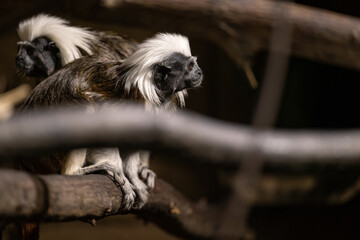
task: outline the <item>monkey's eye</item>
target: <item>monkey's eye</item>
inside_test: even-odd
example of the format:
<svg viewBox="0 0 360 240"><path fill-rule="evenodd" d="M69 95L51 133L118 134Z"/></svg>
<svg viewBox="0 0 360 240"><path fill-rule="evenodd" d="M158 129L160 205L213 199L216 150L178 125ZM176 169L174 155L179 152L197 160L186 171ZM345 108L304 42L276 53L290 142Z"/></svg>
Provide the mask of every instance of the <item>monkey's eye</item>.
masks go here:
<svg viewBox="0 0 360 240"><path fill-rule="evenodd" d="M192 61L189 65L188 63L188 70L190 70L190 72L193 68L194 64Z"/></svg>
<svg viewBox="0 0 360 240"><path fill-rule="evenodd" d="M57 48L55 42L49 42L49 44L44 47L44 50L49 51L55 50Z"/></svg>
<svg viewBox="0 0 360 240"><path fill-rule="evenodd" d="M26 50L27 54L32 55L33 55L33 54L35 50L34 48L30 47L28 48L26 48Z"/></svg>

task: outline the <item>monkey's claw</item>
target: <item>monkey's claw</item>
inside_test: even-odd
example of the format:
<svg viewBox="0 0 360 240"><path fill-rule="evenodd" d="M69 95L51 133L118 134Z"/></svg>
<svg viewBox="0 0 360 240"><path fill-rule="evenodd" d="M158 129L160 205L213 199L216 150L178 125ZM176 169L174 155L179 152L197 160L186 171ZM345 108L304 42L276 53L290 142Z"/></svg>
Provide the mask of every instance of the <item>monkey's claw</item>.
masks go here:
<svg viewBox="0 0 360 240"><path fill-rule="evenodd" d="M123 195L122 204L122 210L123 210L127 211L131 209L135 203L135 201L136 195L134 191L134 187L125 176L122 171L122 168L118 169L117 166L113 166L109 164L105 163L101 164L95 165L85 167L78 170L77 173L78 175L82 175L103 172L105 173L112 178L115 183L121 190Z"/></svg>
<svg viewBox="0 0 360 240"><path fill-rule="evenodd" d="M131 209L135 203L136 193L134 192L132 184L126 179L128 178L122 178L118 173L114 173L114 178L113 176L114 181L119 187L122 191L123 195L122 204L122 209L127 211Z"/></svg>
<svg viewBox="0 0 360 240"><path fill-rule="evenodd" d="M134 190L136 193L137 197L135 203L133 207L135 209L139 209L143 207L147 201L148 197L148 193L146 185L143 182L139 181L135 181L133 182Z"/></svg>

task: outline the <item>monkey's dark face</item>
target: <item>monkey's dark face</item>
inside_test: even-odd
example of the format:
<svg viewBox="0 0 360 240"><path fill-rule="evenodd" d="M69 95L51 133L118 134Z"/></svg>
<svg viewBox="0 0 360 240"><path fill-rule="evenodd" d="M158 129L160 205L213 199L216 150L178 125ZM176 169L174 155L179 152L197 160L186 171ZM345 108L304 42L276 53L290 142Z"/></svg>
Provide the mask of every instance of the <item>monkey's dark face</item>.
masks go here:
<svg viewBox="0 0 360 240"><path fill-rule="evenodd" d="M196 61L196 57L187 57L180 53L174 53L168 58L164 61L156 66L155 67L154 78L155 84L158 89L164 97L168 97L177 92L189 88L194 88L200 86L202 79L202 72Z"/></svg>
<svg viewBox="0 0 360 240"><path fill-rule="evenodd" d="M61 67L61 62L59 50L54 42L45 37L39 37L30 42L28 41L23 41L18 43L18 53L15 60L16 64L16 68L21 72L27 76L32 77L46 77L50 75L54 72Z"/></svg>

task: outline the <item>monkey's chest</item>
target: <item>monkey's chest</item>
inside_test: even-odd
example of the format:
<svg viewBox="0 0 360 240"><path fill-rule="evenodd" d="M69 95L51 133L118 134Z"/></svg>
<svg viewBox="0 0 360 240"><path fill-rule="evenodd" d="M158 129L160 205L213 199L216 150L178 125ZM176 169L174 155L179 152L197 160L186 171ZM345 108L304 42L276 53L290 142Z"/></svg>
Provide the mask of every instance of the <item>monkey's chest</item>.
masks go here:
<svg viewBox="0 0 360 240"><path fill-rule="evenodd" d="M44 174L59 174L65 163L66 158L69 152L65 151L56 151L58 152L53 152L45 153L40 155L25 157L27 158L22 158L19 162L19 167L20 169L35 173Z"/></svg>

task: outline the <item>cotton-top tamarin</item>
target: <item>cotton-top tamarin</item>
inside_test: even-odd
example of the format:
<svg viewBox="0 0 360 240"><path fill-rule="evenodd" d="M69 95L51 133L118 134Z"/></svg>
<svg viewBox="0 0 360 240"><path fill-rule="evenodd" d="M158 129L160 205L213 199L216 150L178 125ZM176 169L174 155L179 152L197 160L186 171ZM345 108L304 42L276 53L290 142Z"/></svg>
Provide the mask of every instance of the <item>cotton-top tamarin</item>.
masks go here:
<svg viewBox="0 0 360 240"><path fill-rule="evenodd" d="M39 82L52 74L61 67L85 55L100 55L111 60L121 61L133 53L137 48L138 43L124 36L109 32L103 32L91 31L87 29L69 25L68 21L60 18L44 14L40 14L23 21L18 25L17 31L21 41L18 42L18 53L16 57L16 65L18 72L30 77L35 77Z"/></svg>
<svg viewBox="0 0 360 240"><path fill-rule="evenodd" d="M189 43L186 37L176 34L160 33L139 45L137 51L121 62L102 58L96 55L80 58L66 65L39 84L33 91L22 107L22 112L33 112L41 108L53 109L57 107L75 105L81 103L87 103L97 108L105 101L112 101L121 102L129 99L142 104L149 110L154 110L174 108L178 105L183 106L186 89L199 87L203 79L202 72L197 63L196 58L191 55ZM138 198L137 206L142 206L147 198L147 186L138 178L143 176L146 183L146 172L139 174L138 170L142 155L148 152L135 152L121 157L118 148L75 150L69 153L43 156L40 161L32 162L22 162L25 168L38 172L47 173L84 174L102 171L108 173L121 188L124 195L124 208L128 209L133 206L136 192Z"/></svg>
<svg viewBox="0 0 360 240"><path fill-rule="evenodd" d="M136 50L138 43L126 37L114 33L91 31L85 28L78 27L69 25L68 21L60 18L43 14L39 14L23 21L18 26L18 33L21 40L18 44L19 51L16 57L16 65L18 72L29 77L36 77L36 85L52 74L63 66L83 56L96 55L100 56L104 59L121 62ZM140 174L149 188L153 187L155 178L155 174L148 168L149 154L145 152L141 154L141 163L138 170ZM70 158L86 154L85 150L72 151Z"/></svg>

